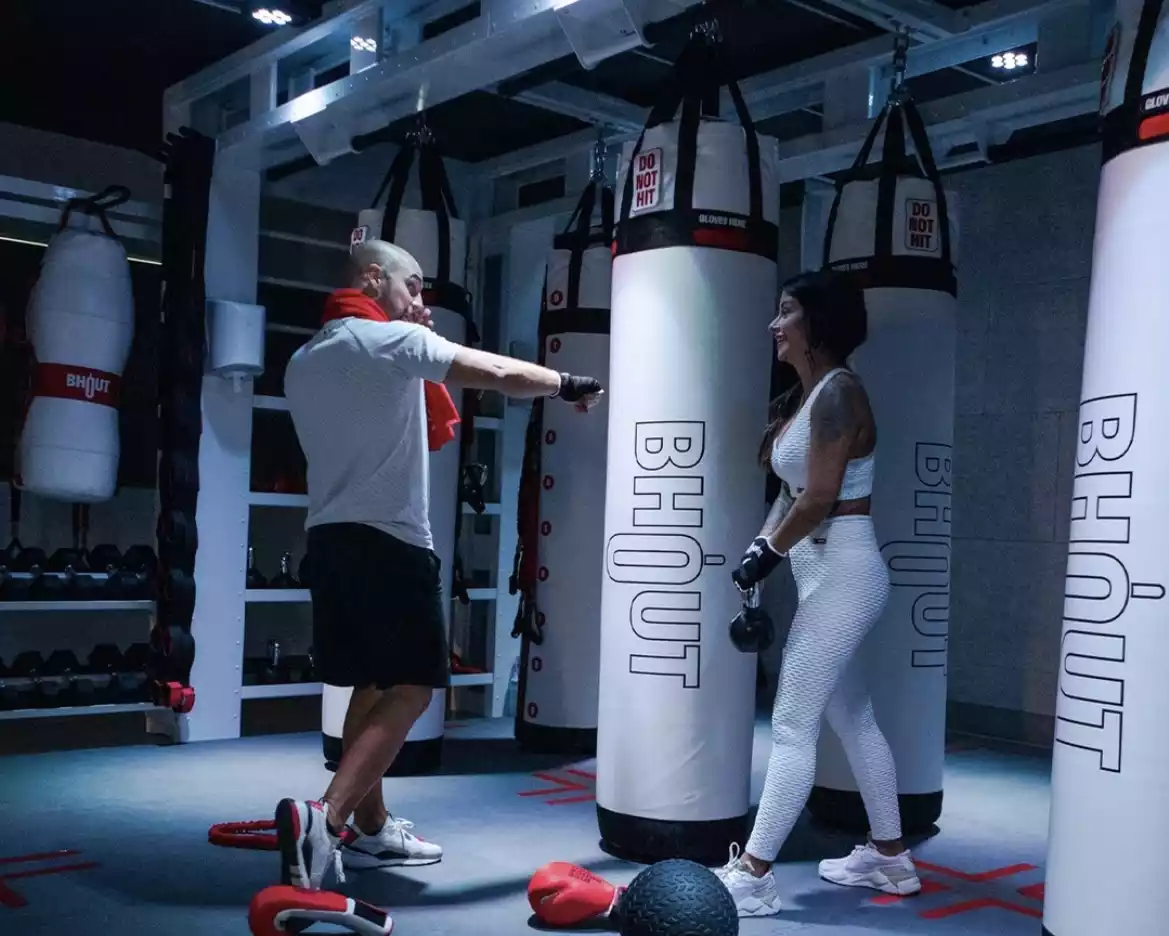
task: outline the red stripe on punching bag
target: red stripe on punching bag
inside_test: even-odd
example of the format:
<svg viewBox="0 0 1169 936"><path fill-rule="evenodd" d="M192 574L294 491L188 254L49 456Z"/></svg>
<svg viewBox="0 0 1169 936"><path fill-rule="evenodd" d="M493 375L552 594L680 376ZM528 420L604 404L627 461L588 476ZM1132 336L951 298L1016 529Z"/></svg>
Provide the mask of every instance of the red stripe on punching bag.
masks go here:
<svg viewBox="0 0 1169 936"><path fill-rule="evenodd" d="M739 251L746 251L749 246L749 239L746 231L737 229L725 228L698 228L693 231L693 244L697 246Z"/></svg>
<svg viewBox="0 0 1169 936"><path fill-rule="evenodd" d="M121 378L117 374L75 365L39 362L35 364L32 385L32 396L65 399L117 408L119 403Z"/></svg>
<svg viewBox="0 0 1169 936"><path fill-rule="evenodd" d="M1145 142L1169 135L1169 114L1163 114L1148 118L1141 122L1138 133L1140 141Z"/></svg>

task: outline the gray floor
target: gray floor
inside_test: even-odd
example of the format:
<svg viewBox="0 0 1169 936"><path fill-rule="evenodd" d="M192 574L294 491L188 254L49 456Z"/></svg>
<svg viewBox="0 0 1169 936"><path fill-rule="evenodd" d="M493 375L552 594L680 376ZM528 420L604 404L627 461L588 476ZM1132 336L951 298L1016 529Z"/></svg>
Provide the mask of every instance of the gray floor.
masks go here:
<svg viewBox="0 0 1169 936"><path fill-rule="evenodd" d="M207 827L219 821L270 818L278 797L320 795L328 781L316 734L296 734L170 748L136 747L13 756L0 761L0 933L12 936L68 933L246 936L246 908L253 893L276 880L275 854L214 848L206 842ZM616 883L629 881L640 868L608 857L598 850L594 806L587 798L592 761L571 764L552 758L516 756L507 723L464 724L450 728L447 765L441 776L388 781L394 812L415 821L418 834L443 844L447 857L435 867L351 874L342 891L390 909L399 934L511 936L530 931L525 888L533 869L550 860L578 862ZM1034 936L1038 931L1048 810L1048 758L1007 753L967 743L955 745L947 757L945 809L939 834L915 847L929 892L908 900L886 901L870 892L839 888L816 878L816 859L846 853L853 843L800 824L776 867L785 907L780 918L741 921L743 934L985 934ZM757 798L768 749L766 724L759 724L753 791ZM525 792L558 787L566 792L524 796Z"/></svg>

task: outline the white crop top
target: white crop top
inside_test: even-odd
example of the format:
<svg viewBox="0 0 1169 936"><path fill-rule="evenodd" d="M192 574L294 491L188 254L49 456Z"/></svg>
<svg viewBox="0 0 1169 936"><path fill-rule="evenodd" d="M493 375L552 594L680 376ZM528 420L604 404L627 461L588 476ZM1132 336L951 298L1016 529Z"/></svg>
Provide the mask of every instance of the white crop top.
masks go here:
<svg viewBox="0 0 1169 936"><path fill-rule="evenodd" d="M818 382L780 436L774 442L771 454L771 467L775 474L786 483L793 497L798 496L807 485L807 463L810 445L810 413L814 400L825 384L837 374L845 372L846 368L838 368L829 372ZM874 453L864 457L850 460L846 466L837 500L842 501L871 497L875 464Z"/></svg>

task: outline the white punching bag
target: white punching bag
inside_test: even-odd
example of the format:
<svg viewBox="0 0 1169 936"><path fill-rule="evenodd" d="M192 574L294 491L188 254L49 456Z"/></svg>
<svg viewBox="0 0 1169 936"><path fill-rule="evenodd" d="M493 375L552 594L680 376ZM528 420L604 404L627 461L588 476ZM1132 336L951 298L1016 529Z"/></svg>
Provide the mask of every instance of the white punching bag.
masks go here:
<svg viewBox="0 0 1169 936"><path fill-rule="evenodd" d="M722 863L732 841L745 842L750 789L757 656L739 652L730 641L729 624L742 605L730 572L758 529L764 506L765 478L754 459L767 414L771 351L767 328L776 308L778 187L775 140L758 136L735 84L729 86L738 119L725 121L700 116L723 70L706 59L716 49L700 35L692 39L675 67L688 89L655 107L637 144L626 145L616 191L619 207L613 264L608 447L596 796L601 845L609 853L645 862L673 858Z"/></svg>
<svg viewBox="0 0 1169 936"><path fill-rule="evenodd" d="M560 403L536 401L529 431L525 470L535 475L526 479L520 495L534 500L521 513L532 517L523 530L524 595L517 630L522 637L515 733L521 748L531 751L595 754L600 657L600 608L604 555L604 518L608 396L585 417ZM566 230L555 238L547 268L539 330L544 365L557 371L596 377L606 388L609 384L609 343L614 193L600 178L588 185ZM601 229L590 226L599 189Z"/></svg>
<svg viewBox="0 0 1169 936"><path fill-rule="evenodd" d="M1055 728L1043 933L1052 936L1166 932L1169 898L1159 863L1169 828L1169 637L1166 594L1169 523L1164 435L1169 421L1169 370L1164 359L1169 340L1169 258L1166 251L1169 210L1169 11L1160 0L1119 0L1106 56L1103 88L1104 154L1099 190L1072 498Z"/></svg>
<svg viewBox="0 0 1169 936"><path fill-rule="evenodd" d="M97 503L111 499L116 491L120 456L119 401L121 380L133 340L134 312L131 278L127 255L104 213L129 199L129 190L114 186L93 197L68 202L59 228L46 248L27 311L26 330L35 354L30 404L24 422L19 449L19 487L45 498L76 503Z"/></svg>
<svg viewBox="0 0 1169 936"><path fill-rule="evenodd" d="M867 389L878 432L872 511L873 521L890 578L890 595L883 613L859 650L877 723L889 744L895 760L903 834L918 835L928 832L941 814L945 739L949 603L956 304L954 201L942 186L920 117L912 100L895 93L870 133L851 170L838 182L824 244L825 267L852 272L864 288L868 319L868 337L850 361ZM815 785L807 806L823 824L863 834L869 827L863 803L839 739L825 721L820 737ZM886 130L879 169L866 165L881 126ZM906 138L912 138L917 157L907 154Z"/></svg>
<svg viewBox="0 0 1169 936"><path fill-rule="evenodd" d="M458 344L467 344L471 306L466 284L467 235L465 222L458 218L439 153L427 144L418 147L420 185L424 208L420 210L401 206L415 148L405 145L396 156L383 187L390 187L385 209L372 208L361 211L350 245L373 239L387 240L409 252L422 268L424 297L437 334ZM459 505L460 443L461 427L457 427L454 439L429 456L429 518L434 550L441 563L443 605L449 635L452 578ZM387 777L433 772L440 767L446 704L446 689L436 689L429 707L412 728ZM323 691L322 728L326 761L336 765L340 756L342 729L351 689L325 686ZM452 400L461 412L460 394L452 393Z"/></svg>

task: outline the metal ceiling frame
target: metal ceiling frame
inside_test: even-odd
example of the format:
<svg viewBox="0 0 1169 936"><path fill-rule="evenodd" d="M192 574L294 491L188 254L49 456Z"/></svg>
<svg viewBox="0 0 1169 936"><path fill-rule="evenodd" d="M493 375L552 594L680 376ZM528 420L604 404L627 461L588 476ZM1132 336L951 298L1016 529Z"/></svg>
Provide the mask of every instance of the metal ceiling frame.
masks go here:
<svg viewBox="0 0 1169 936"><path fill-rule="evenodd" d="M281 30L166 91L167 125L190 121L200 104L246 82L250 91L250 111L243 122L217 134L221 150L250 155L262 168L307 150L322 164L352 150L349 141L418 111L477 90L495 90L500 83L575 52L581 60L597 61L630 49L647 49L646 28L684 11L701 0L483 0L480 16L424 42L417 34L421 24L452 9L452 0L338 0L328 18L298 30ZM906 23L914 39L908 58L907 77L933 73L1039 41L1073 17L1092 17L1106 0L990 0L955 12L930 0L821 0L884 26ZM1086 50L1066 66L950 97L922 108L938 142L961 141L936 147L944 164L949 147L976 142L980 152L1012 130L1094 110L1098 67ZM834 95L851 95L847 113L869 117L883 105L892 58L892 40L881 36L746 79L740 86L757 123L782 114L822 105ZM639 133L648 111L627 102L556 81L514 95L515 99L585 121L604 131L606 143L617 144ZM781 176L785 181L824 175L852 157L866 129L863 120L781 144ZM350 75L313 90L287 71L316 44L369 33L372 27L383 37L383 50L351 58ZM593 150L598 129L589 129L467 167L475 177L496 178ZM306 90L275 107L278 81ZM588 29L608 31L609 46L585 48ZM859 89L867 89L867 101L855 100Z"/></svg>

